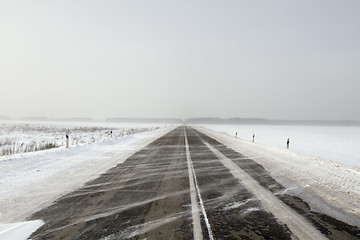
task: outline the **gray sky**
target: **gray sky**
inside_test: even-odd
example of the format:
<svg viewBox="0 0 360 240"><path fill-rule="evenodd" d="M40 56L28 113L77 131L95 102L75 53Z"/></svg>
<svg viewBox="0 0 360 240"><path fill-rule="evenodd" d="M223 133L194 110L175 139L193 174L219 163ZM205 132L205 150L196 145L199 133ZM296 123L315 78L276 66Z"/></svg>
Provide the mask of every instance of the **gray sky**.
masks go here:
<svg viewBox="0 0 360 240"><path fill-rule="evenodd" d="M178 117L182 118L211 116L218 117L259 117L277 119L307 119L360 120L360 0L331 1L327 0L269 1L166 1L72 1L18 1L0 1L0 79L1 83L0 106L0 115L15 117L39 116L58 117Z"/></svg>

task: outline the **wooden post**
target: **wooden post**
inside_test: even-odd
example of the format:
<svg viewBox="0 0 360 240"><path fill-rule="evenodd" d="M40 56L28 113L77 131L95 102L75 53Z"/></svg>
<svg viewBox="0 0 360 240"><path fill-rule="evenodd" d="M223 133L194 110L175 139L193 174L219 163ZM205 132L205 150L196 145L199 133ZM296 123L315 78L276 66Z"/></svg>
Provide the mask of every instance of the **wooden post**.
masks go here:
<svg viewBox="0 0 360 240"><path fill-rule="evenodd" d="M287 138L287 149L289 149L289 146L290 140L291 139Z"/></svg>
<svg viewBox="0 0 360 240"><path fill-rule="evenodd" d="M66 148L69 148L69 136L70 135L66 134Z"/></svg>

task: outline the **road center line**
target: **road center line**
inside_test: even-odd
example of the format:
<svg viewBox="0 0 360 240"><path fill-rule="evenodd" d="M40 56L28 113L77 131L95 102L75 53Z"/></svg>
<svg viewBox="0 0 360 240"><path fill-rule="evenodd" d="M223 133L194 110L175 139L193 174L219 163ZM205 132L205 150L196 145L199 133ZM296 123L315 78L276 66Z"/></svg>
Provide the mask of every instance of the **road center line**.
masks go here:
<svg viewBox="0 0 360 240"><path fill-rule="evenodd" d="M269 191L263 187L247 173L231 160L204 140L202 140L205 145L215 154L223 165L229 169L232 175L243 183L245 187L257 197L261 202L264 208L269 211L278 219L284 224L286 224L294 235L299 239L308 239L306 240L314 239L312 240L328 239L323 235L312 225L304 218L289 207Z"/></svg>
<svg viewBox="0 0 360 240"><path fill-rule="evenodd" d="M196 199L196 194L197 194L200 204L201 210L203 214L208 231L209 237L212 240L213 240L213 237L210 225L207 216L203 203L199 188L197 182L197 181L190 154L189 146L186 133L186 131L184 128L185 144L188 169L189 181L190 189L191 205L192 213L193 225L193 229L194 239L197 240L203 239L203 237L201 227L199 211L199 205Z"/></svg>

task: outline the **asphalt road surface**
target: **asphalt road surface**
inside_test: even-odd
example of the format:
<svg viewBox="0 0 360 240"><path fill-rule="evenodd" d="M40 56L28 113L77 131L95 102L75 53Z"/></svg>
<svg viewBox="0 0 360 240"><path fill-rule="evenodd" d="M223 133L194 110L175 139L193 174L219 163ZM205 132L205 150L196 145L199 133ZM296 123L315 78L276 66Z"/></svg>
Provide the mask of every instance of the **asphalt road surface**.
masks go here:
<svg viewBox="0 0 360 240"><path fill-rule="evenodd" d="M307 203L301 199L284 193L285 188L271 177L262 166L205 135L189 127L182 126L177 128L155 141L120 164L78 190L58 199L53 205L34 214L30 219L41 219L46 223L32 235L31 239L328 239L360 239L360 231L358 227L349 225L321 213L311 211Z"/></svg>

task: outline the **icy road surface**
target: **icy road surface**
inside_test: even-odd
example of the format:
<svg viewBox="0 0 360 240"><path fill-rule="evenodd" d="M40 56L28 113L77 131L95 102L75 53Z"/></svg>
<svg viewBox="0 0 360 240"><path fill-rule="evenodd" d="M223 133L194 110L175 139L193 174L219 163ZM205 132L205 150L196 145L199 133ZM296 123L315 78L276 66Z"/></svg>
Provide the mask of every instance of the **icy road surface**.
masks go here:
<svg viewBox="0 0 360 240"><path fill-rule="evenodd" d="M258 160L267 157L262 155L258 158L254 151L251 156L242 153L241 143L226 138L210 131L200 131L187 127L178 127L154 141L127 159L92 181L87 182L83 187L60 198L52 205L32 215L28 220L41 220L45 223L30 237L34 239L60 239L65 238L98 239L256 239L272 238L277 239L360 239L358 203L352 201L352 197L357 199L359 192L347 182L343 183L349 191L355 193L350 197L343 195L330 195L331 201L320 191L307 191L306 186L296 186L307 179L300 179L304 168L297 175L296 170L300 163L291 158L287 159L294 170L281 176L279 171L274 174L268 171L272 165L261 165ZM315 211L309 205L303 194L309 199L317 200L315 206L327 205L327 211ZM315 172L309 174L319 177L333 178L334 170L329 169L328 174ZM332 198L339 198L337 208L333 211ZM353 171L354 180L358 182L359 172ZM352 206L354 211L349 211L342 204ZM298 189L295 193L285 185L291 183L291 188ZM287 178L292 172L296 176L292 180ZM268 161L276 165L276 161L269 157ZM245 151L250 154L249 146ZM337 220L340 215L343 221ZM229 143L224 145L221 141ZM322 169L327 169L323 164Z"/></svg>

